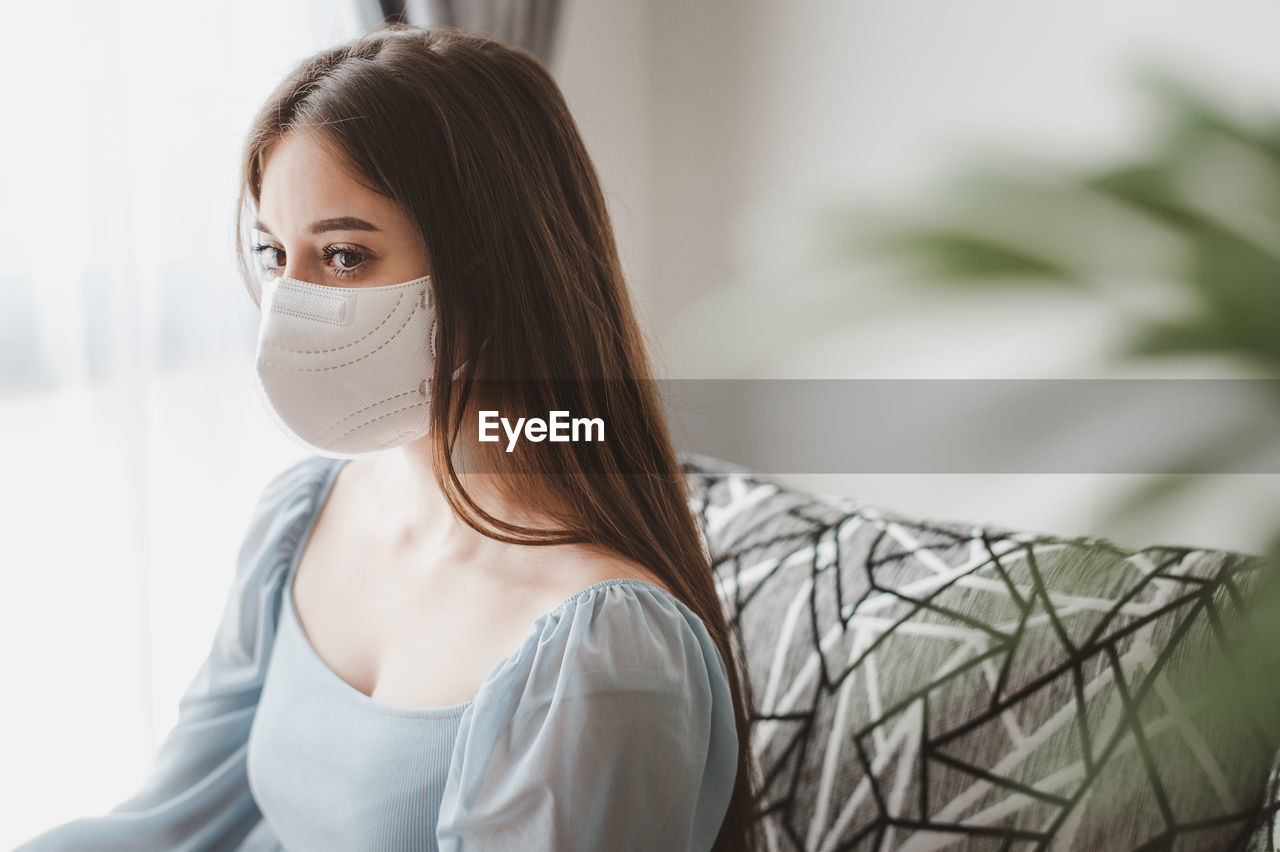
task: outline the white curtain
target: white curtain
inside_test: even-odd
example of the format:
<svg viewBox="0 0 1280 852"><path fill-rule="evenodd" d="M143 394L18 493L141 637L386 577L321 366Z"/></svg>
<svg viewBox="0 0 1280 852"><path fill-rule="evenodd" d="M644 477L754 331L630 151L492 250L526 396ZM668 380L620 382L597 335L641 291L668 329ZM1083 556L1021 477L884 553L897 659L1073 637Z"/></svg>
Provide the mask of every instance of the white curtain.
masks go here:
<svg viewBox="0 0 1280 852"><path fill-rule="evenodd" d="M149 770L156 746L177 717L177 701L208 649L232 577L233 559L258 492L272 474L304 453L277 432L261 410L250 384L257 310L243 289L235 264L233 219L240 147L252 114L290 65L309 53L355 36L364 25L359 5L348 0L238 0L194 4L137 0L120 4L72 0L55 4L17 3L4 6L0 70L4 96L0 125L0 427L4 473L0 493L0 633L5 723L0 730L0 849L62 820L105 811L133 792Z"/></svg>

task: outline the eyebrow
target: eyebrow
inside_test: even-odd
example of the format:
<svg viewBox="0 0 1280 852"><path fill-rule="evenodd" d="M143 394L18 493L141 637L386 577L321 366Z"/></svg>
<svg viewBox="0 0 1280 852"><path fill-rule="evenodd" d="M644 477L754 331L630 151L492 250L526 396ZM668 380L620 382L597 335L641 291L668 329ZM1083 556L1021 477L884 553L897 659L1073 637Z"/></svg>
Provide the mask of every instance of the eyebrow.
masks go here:
<svg viewBox="0 0 1280 852"><path fill-rule="evenodd" d="M364 220L354 217L346 216L319 220L310 226L310 233L315 235L331 231L349 230L356 231L381 231L378 227ZM261 221L255 220L254 227L261 232L274 236L273 232Z"/></svg>

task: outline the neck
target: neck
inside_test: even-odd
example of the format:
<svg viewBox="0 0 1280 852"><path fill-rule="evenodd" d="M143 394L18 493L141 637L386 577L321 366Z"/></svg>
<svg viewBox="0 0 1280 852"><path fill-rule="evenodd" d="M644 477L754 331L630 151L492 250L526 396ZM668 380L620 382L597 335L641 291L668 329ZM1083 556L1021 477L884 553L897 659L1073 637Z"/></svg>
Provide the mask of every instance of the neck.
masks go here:
<svg viewBox="0 0 1280 852"><path fill-rule="evenodd" d="M431 454L431 435L370 456L365 472L371 487L365 490L378 516L388 520L396 547L425 547L434 553L461 556L520 547L491 539L471 527L455 515L436 479L435 464ZM503 520L529 525L550 524L546 519L536 517L525 507L513 504L502 495L499 488L503 475L498 473L466 473L469 465L459 461L461 438L455 448L455 469L463 488L482 509ZM463 459L467 448L461 447Z"/></svg>

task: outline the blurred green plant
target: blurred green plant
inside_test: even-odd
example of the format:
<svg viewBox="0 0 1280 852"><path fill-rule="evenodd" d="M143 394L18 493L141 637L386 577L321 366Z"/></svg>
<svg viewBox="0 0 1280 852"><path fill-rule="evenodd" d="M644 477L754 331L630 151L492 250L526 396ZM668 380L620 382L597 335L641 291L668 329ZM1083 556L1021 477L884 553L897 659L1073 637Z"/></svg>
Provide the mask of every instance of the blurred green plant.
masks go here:
<svg viewBox="0 0 1280 852"><path fill-rule="evenodd" d="M1237 365L1243 375L1280 378L1280 121L1239 119L1185 83L1160 72L1146 71L1138 79L1157 107L1160 127L1148 148L1124 163L1073 173L1018 169L977 170L960 178L944 211L903 224L862 230L850 240L850 251L907 260L919 282L951 289L1067 287L1087 297L1106 299L1118 312L1138 313L1115 359L1213 356ZM1229 437L1195 449L1188 462L1200 470L1251 469L1250 461L1277 452L1280 434L1243 422ZM1197 483L1196 475L1168 474L1152 478L1116 510L1117 519L1148 509Z"/></svg>
<svg viewBox="0 0 1280 852"><path fill-rule="evenodd" d="M1163 76L1143 77L1162 107L1166 125L1147 154L1126 163L1060 179L997 173L976 175L961 188L963 221L872 235L863 245L904 253L930 265L938 280L958 284L998 285L1009 281L1066 284L1088 290L1103 276L1165 272L1167 284L1188 298L1190 309L1177 318L1143 322L1121 355L1138 356L1217 352L1229 354L1271 373L1280 372L1280 197L1280 124L1248 124L1232 117L1183 84ZM1176 254L1172 269L1153 239L1162 236ZM991 207L1004 208L1005 215L991 221ZM1142 264L1144 252L1156 263Z"/></svg>

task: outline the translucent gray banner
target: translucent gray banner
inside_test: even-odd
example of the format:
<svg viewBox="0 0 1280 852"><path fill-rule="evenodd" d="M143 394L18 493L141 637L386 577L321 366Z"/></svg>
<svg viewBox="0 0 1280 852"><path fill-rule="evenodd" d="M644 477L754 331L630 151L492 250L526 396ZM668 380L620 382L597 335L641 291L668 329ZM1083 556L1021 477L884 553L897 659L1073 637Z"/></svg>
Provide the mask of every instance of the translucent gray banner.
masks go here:
<svg viewBox="0 0 1280 852"><path fill-rule="evenodd" d="M678 450L709 454L768 473L1280 473L1280 379L1086 379L1008 380L902 379L780 380L666 380L658 383Z"/></svg>

